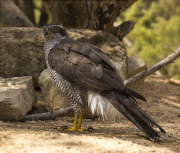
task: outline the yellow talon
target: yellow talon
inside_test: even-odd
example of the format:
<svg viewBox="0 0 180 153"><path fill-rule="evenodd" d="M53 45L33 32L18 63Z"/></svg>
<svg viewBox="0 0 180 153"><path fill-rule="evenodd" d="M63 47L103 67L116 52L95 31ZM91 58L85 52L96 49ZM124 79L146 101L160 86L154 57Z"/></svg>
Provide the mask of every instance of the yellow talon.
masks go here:
<svg viewBox="0 0 180 153"><path fill-rule="evenodd" d="M59 128L56 129L59 131L66 131L69 132L67 131L73 132L71 131L76 131L76 129L72 127L73 128L69 127L64 127L66 126Z"/></svg>
<svg viewBox="0 0 180 153"><path fill-rule="evenodd" d="M72 128L64 126L63 128L59 128L56 130L61 131L77 131L82 132L86 129L82 128L81 129L81 125L84 114L84 111L83 111L79 119L79 121L77 125L78 114L75 114L74 119L74 123Z"/></svg>
<svg viewBox="0 0 180 153"><path fill-rule="evenodd" d="M86 131L86 128L81 128L77 129L78 132L82 132Z"/></svg>

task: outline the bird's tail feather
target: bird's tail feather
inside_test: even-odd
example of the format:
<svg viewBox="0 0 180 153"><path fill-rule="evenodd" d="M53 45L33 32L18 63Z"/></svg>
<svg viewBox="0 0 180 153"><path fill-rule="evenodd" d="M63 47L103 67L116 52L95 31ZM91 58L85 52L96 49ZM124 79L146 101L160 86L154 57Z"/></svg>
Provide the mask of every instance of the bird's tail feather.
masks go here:
<svg viewBox="0 0 180 153"><path fill-rule="evenodd" d="M113 90L109 91L104 91L101 95L107 98L122 114L136 126L143 132L153 141L157 140L155 139L157 138L161 138L158 134L153 128L154 126L159 128L162 133L166 133L164 129L161 127L149 116L132 101L130 97L125 94L120 92L116 90Z"/></svg>
<svg viewBox="0 0 180 153"><path fill-rule="evenodd" d="M130 98L134 97L138 99L140 99L144 101L146 101L146 99L142 96L136 92L126 87L120 92L124 92L123 93L128 95L129 97L130 95ZM133 98L133 100L134 100L134 99Z"/></svg>

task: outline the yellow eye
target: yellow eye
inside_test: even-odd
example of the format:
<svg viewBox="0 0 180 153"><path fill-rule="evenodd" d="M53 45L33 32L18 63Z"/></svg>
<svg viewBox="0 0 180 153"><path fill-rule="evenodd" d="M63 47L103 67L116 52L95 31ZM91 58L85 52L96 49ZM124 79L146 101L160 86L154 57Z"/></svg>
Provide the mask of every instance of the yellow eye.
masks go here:
<svg viewBox="0 0 180 153"><path fill-rule="evenodd" d="M43 31L44 32L45 32L44 28Z"/></svg>
<svg viewBox="0 0 180 153"><path fill-rule="evenodd" d="M55 27L55 30L58 31L59 31L59 27Z"/></svg>

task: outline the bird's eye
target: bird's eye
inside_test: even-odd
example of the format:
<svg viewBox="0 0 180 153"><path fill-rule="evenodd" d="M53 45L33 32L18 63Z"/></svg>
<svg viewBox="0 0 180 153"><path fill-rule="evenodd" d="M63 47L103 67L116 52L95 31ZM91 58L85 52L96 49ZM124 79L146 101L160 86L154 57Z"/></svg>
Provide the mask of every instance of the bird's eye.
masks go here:
<svg viewBox="0 0 180 153"><path fill-rule="evenodd" d="M45 32L44 28L43 27L43 32Z"/></svg>
<svg viewBox="0 0 180 153"><path fill-rule="evenodd" d="M59 27L55 27L55 30L58 31L59 31Z"/></svg>

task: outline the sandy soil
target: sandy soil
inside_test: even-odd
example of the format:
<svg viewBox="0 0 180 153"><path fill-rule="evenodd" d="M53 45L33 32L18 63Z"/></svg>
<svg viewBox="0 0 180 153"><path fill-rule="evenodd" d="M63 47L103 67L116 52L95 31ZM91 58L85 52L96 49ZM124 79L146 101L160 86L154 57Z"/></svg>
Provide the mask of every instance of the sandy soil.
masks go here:
<svg viewBox="0 0 180 153"><path fill-rule="evenodd" d="M71 153L80 152L109 152L125 152L123 153L132 152L148 152L165 153L180 152L180 125L179 127L180 119L179 105L180 97L180 90L179 86L173 85L167 82L165 77L150 76L146 78L144 85L140 87L137 91L143 95L147 99L147 103L140 101L138 101L140 107L145 111L166 130L167 134L162 134L157 130L160 135L162 136L162 140L158 142L153 142L148 139L145 134L144 134L132 124L123 117L121 119L120 123L107 121L105 122L99 119L94 120L88 119L83 119L83 126L86 127L91 126L96 130L92 133L86 132L82 133L74 132L68 133L56 131L55 127L56 128L65 125L71 126L73 122L72 118L61 118L56 121L27 121L23 123L19 122L4 122L0 121L0 153L36 153L73 152Z"/></svg>

